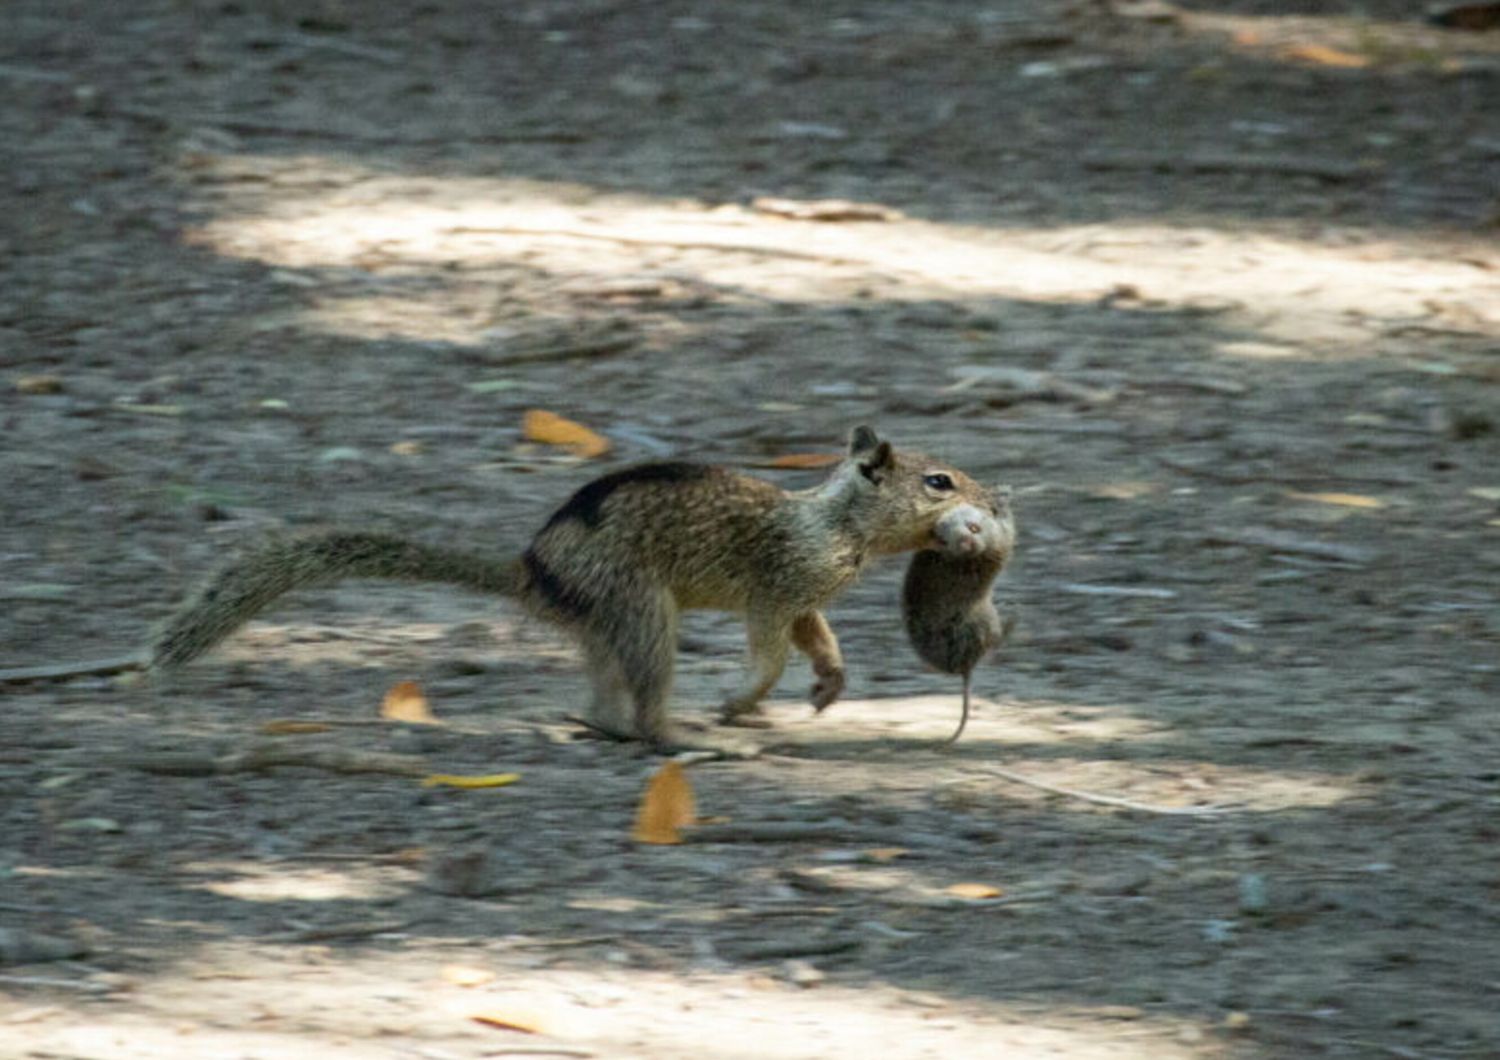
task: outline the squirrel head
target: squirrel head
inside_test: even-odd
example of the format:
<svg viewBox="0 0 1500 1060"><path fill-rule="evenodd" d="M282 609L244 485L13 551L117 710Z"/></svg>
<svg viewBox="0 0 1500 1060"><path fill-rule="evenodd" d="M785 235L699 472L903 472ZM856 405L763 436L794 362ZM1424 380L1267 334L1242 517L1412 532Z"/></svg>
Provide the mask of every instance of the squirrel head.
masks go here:
<svg viewBox="0 0 1500 1060"><path fill-rule="evenodd" d="M846 463L834 480L857 497L853 521L875 554L896 553L934 546L937 525L953 509L963 504L991 514L996 521L1008 520L1008 500L954 467L925 455L898 450L863 424L851 432Z"/></svg>

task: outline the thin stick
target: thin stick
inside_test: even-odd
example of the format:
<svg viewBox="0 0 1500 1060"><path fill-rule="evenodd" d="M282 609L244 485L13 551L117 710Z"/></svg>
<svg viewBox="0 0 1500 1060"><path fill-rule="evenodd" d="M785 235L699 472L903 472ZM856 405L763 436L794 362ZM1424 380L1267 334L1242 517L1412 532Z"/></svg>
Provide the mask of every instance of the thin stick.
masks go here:
<svg viewBox="0 0 1500 1060"><path fill-rule="evenodd" d="M508 354L488 354L482 351L466 351L461 359L491 367L504 367L610 356L628 349L639 341L637 336L627 335L585 340L570 344L540 348Z"/></svg>
<svg viewBox="0 0 1500 1060"><path fill-rule="evenodd" d="M868 261L794 250L774 246L706 241L669 240L626 236L609 233L557 228L534 228L522 226L457 226L443 230L445 234L489 234L552 237L559 237L617 243L623 245L688 250L704 250L753 255L869 268L873 264Z"/></svg>
<svg viewBox="0 0 1500 1060"><path fill-rule="evenodd" d="M147 663L143 656L137 654L103 659L0 670L0 684L17 684L66 679L81 676L107 675L143 669Z"/></svg>
<svg viewBox="0 0 1500 1060"><path fill-rule="evenodd" d="M98 994L112 992L115 988L104 984L51 977L35 976L0 975L0 985L23 987L72 990L80 992Z"/></svg>
<svg viewBox="0 0 1500 1060"><path fill-rule="evenodd" d="M1164 807L1141 803L1114 796L1099 794L1051 785L996 766L985 766L979 772L1049 793L1092 803L1120 808L1153 815L1202 817L1223 815L1233 811L1220 807Z"/></svg>
<svg viewBox="0 0 1500 1060"><path fill-rule="evenodd" d="M1136 169L1206 173L1236 172L1270 176L1309 177L1331 183L1344 183L1378 175L1378 171L1362 165L1333 160L1321 161L1297 157L1267 155L1257 156L1205 153L1193 155L1167 155L1142 152L1096 152L1082 156L1081 162L1085 168L1099 170L1129 170Z"/></svg>
<svg viewBox="0 0 1500 1060"><path fill-rule="evenodd" d="M588 138L585 134L570 130L550 129L511 133L499 132L434 136L403 136L382 132L275 123L211 112L174 114L136 107L114 107L113 113L162 128L201 126L212 126L243 135L260 135L291 138L323 139L403 146L418 146L452 144L523 143L578 143Z"/></svg>
<svg viewBox="0 0 1500 1060"><path fill-rule="evenodd" d="M148 752L101 756L94 761L107 767L135 769L151 773L185 776L220 775L239 772L258 772L280 767L310 768L345 774L380 773L412 777L424 777L431 772L424 760L414 755L351 751L333 748L297 748L281 746L265 746L218 756L197 752Z"/></svg>

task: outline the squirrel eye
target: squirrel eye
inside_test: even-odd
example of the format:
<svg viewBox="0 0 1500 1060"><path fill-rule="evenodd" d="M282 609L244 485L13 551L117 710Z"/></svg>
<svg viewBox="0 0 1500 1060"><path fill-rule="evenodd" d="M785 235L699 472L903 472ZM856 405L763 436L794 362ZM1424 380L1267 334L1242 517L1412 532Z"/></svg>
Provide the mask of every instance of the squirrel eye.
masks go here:
<svg viewBox="0 0 1500 1060"><path fill-rule="evenodd" d="M924 476L923 483L928 487L940 491L950 491L954 489L954 484L952 479L949 475L941 473L935 473Z"/></svg>

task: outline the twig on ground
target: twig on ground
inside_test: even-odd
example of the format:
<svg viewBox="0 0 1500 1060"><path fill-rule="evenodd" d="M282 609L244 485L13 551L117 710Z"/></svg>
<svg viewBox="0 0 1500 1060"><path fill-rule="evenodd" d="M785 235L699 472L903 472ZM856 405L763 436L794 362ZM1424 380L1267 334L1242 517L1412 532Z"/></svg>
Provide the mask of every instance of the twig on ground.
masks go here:
<svg viewBox="0 0 1500 1060"><path fill-rule="evenodd" d="M735 822L691 826L683 831L689 842L729 843L784 842L803 842L880 847L942 846L953 847L964 845L949 838L921 833L912 834L873 829L836 821L804 822L773 821L769 822Z"/></svg>
<svg viewBox="0 0 1500 1060"><path fill-rule="evenodd" d="M1119 797L1089 792L1052 785L997 766L985 766L976 771L982 775L992 776L1049 793L1092 803L1126 809L1131 811L1164 816L1206 817L1223 815L1234 811L1221 807L1167 807L1141 803Z"/></svg>
<svg viewBox="0 0 1500 1060"><path fill-rule="evenodd" d="M280 933L265 937L264 942L313 942L360 938L400 931L412 925L412 920L388 921L366 922L308 928Z"/></svg>
<svg viewBox="0 0 1500 1060"><path fill-rule="evenodd" d="M76 662L7 669L0 669L0 684L17 684L68 679L81 676L99 676L144 669L147 661L140 653L132 655Z"/></svg>
<svg viewBox="0 0 1500 1060"><path fill-rule="evenodd" d="M432 773L428 764L418 756L324 748L299 748L283 746L264 746L217 756L208 753L186 752L145 752L102 756L101 764L153 773L184 776L199 776L262 771L280 767L312 768L339 773L381 773L412 777L423 777Z"/></svg>
<svg viewBox="0 0 1500 1060"><path fill-rule="evenodd" d="M1203 153L1182 155L1145 152L1094 152L1083 156L1081 162L1085 168L1097 170L1144 170L1214 173L1232 172L1271 176L1308 177L1331 183L1345 183L1377 175L1369 166L1330 160L1313 160L1291 156Z"/></svg>
<svg viewBox="0 0 1500 1060"><path fill-rule="evenodd" d="M1408 487L1417 483L1413 478L1350 476L1333 474L1289 475L1267 473L1237 472L1212 467L1196 465L1158 456L1157 461L1161 466L1190 476L1237 485L1262 483L1300 488L1311 488L1334 483L1345 486L1378 487Z"/></svg>
<svg viewBox="0 0 1500 1060"><path fill-rule="evenodd" d="M576 229L546 228L535 228L523 226L456 226L444 229L442 233L451 235L484 234L555 237L617 243L622 245L687 250L703 250L862 267L870 267L873 263L863 260L819 254L767 245L674 240L637 237Z"/></svg>
<svg viewBox="0 0 1500 1060"><path fill-rule="evenodd" d="M540 129L522 132L408 136L384 132L277 123L224 114L206 113L171 114L138 107L114 107L112 113L165 129L209 126L244 135L260 135L302 139L326 139L401 146L423 146L461 144L515 143L576 143L587 139L584 134L572 130Z"/></svg>
<svg viewBox="0 0 1500 1060"><path fill-rule="evenodd" d="M1254 527L1213 528L1202 538L1207 543L1263 547L1273 551L1306 555L1321 559L1361 565L1374 561L1379 556L1375 550L1359 546L1333 542L1324 542L1281 531Z"/></svg>
<svg viewBox="0 0 1500 1060"><path fill-rule="evenodd" d="M28 987L46 989L62 989L94 994L102 994L114 992L117 988L110 985L82 980L73 980L54 977L36 976L0 975L0 986Z"/></svg>
<svg viewBox="0 0 1500 1060"><path fill-rule="evenodd" d="M735 956L744 961L763 961L815 956L826 956L848 952L859 948L863 940L856 936L834 936L825 938L795 939L781 939L755 943L737 948L733 951Z"/></svg>
<svg viewBox="0 0 1500 1060"><path fill-rule="evenodd" d="M609 356L627 350L638 342L638 337L633 335L616 335L507 354L491 354L481 350L464 350L461 355L463 360L491 367L505 367Z"/></svg>

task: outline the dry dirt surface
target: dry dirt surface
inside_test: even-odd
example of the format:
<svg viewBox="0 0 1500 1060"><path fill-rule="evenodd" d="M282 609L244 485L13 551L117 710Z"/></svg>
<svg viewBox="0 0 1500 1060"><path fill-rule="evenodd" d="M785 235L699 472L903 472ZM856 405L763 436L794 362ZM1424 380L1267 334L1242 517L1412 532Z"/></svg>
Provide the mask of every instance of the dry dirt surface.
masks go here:
<svg viewBox="0 0 1500 1060"><path fill-rule="evenodd" d="M1000 3L585 0L360 4L338 0L8 0L0 9L0 470L0 668L61 664L133 653L206 571L273 530L365 525L504 553L584 480L627 462L673 455L757 468L786 455L833 452L858 422L1016 489L1021 551L998 596L1021 620L1014 641L978 674L978 715L953 750L957 680L923 672L900 632L899 562L883 565L829 611L852 668L846 701L813 718L800 661L781 684L763 758L691 765L700 814L725 819L673 847L631 843L634 807L658 759L587 739L569 721L585 692L572 647L498 601L439 588L351 583L299 594L174 679L104 674L0 686L0 1054L31 1059L689 1057L1467 1058L1500 1056L1500 69L1500 34L1424 26L1417 3ZM733 620L703 615L685 629L676 712L705 718L742 663ZM589 461L521 437L526 409L550 409L603 433L614 450ZM402 679L420 683L443 727L379 723L381 696ZM426 773L521 775L502 789L422 787ZM789 489L817 482L818 471L765 470Z"/></svg>

